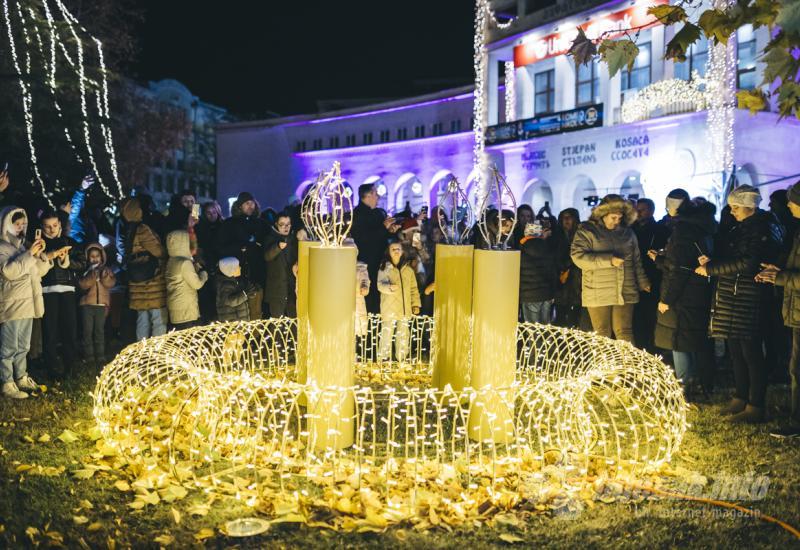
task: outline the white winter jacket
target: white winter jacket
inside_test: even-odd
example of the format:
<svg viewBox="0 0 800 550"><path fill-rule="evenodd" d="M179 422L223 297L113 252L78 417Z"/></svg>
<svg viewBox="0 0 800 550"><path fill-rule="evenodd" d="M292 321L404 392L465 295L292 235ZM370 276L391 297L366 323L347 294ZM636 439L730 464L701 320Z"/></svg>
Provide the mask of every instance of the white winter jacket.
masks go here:
<svg viewBox="0 0 800 550"><path fill-rule="evenodd" d="M0 211L0 323L20 319L41 318L44 313L41 279L53 266L53 262L45 257L34 256L24 247L24 239L17 236L12 230L12 216L18 212L26 213L23 209L11 206Z"/></svg>
<svg viewBox="0 0 800 550"><path fill-rule="evenodd" d="M382 317L391 319L406 318L413 315L413 309L421 307L421 302L414 271L409 264L405 264L399 271L393 264L387 262L384 268L378 272L377 281L378 290L381 294L380 308Z"/></svg>
<svg viewBox="0 0 800 550"><path fill-rule="evenodd" d="M174 324L186 323L199 319L200 315L197 290L203 286L208 278L207 272L196 270L191 254L189 233L183 229L170 232L167 236L167 249L169 257L166 269L167 305L169 312L170 322Z"/></svg>

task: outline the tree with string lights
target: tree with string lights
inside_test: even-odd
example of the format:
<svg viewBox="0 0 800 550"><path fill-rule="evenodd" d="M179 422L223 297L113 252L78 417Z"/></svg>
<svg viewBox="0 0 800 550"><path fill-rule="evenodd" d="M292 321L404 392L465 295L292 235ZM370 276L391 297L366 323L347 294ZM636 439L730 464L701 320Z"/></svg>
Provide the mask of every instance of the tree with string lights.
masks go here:
<svg viewBox="0 0 800 550"><path fill-rule="evenodd" d="M133 36L134 27L142 20L143 12L130 0L85 3L79 0L1 0L0 9L0 80L7 84L0 86L0 128L5 144L0 153L0 162L9 162L12 185L18 189L30 189L52 204L55 197L71 192L86 174L93 174L99 184L97 198L103 202L119 199L128 187L141 183L148 168L179 146L189 127L184 112L163 109L154 101L141 97L133 83L120 75L135 60L136 42Z"/></svg>

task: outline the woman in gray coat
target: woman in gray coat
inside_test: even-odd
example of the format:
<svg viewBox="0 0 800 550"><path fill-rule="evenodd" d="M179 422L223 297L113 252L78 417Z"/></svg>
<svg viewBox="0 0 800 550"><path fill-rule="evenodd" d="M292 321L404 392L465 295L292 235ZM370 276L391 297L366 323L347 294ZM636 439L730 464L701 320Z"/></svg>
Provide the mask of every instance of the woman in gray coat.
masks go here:
<svg viewBox="0 0 800 550"><path fill-rule="evenodd" d="M607 195L593 211L589 221L582 224L576 233L571 246L571 256L574 264L582 270L582 305L588 309L594 330L600 335L633 342L632 324L633 320L633 305L639 301L639 291L649 292L651 287L642 265L636 236L630 226L636 218L636 210L619 195Z"/></svg>

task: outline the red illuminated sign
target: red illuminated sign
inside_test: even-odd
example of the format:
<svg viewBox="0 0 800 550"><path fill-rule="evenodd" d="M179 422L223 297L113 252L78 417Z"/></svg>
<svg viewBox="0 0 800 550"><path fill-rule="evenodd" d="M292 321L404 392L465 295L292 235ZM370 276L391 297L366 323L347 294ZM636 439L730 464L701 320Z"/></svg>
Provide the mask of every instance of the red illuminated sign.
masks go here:
<svg viewBox="0 0 800 550"><path fill-rule="evenodd" d="M626 30L642 27L647 28L660 24L656 18L646 13L650 6L668 4L670 0L650 0L626 9L593 19L579 26L590 39L596 39L602 35L604 39L611 39L621 36ZM578 33L578 29L574 27L563 32L554 33L541 38L528 40L514 48L514 59L515 67L520 67L559 55L566 54Z"/></svg>

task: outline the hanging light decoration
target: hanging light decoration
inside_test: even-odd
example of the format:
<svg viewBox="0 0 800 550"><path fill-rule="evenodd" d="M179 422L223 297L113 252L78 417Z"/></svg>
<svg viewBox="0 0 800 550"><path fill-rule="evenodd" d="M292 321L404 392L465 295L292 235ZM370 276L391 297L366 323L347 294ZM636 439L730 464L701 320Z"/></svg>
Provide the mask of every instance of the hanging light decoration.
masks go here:
<svg viewBox="0 0 800 550"><path fill-rule="evenodd" d="M39 14L30 6L23 9L21 1L3 0L3 13L13 66L18 75L28 145L34 180L45 198L52 205L51 194L41 173L35 140L34 99L30 84L22 77L41 71L45 76L44 81L58 118L64 126L65 137L79 164L90 170L104 193L111 198L122 198L123 194L119 179L112 135L109 124L110 116L107 76L102 43L88 32L60 0L42 0ZM83 143L80 148L64 117L64 105L59 99L58 80L76 80L79 94L79 106L82 122L79 130ZM104 158L108 165L103 167L92 143L98 133L105 152ZM91 78L87 73L89 52L96 56L97 79ZM110 173L112 182L108 185L104 173ZM62 76L58 71L65 68L68 74ZM35 46L39 57L31 55ZM96 126L89 122L94 119L98 121ZM21 43L17 37L20 33L22 37Z"/></svg>
<svg viewBox="0 0 800 550"><path fill-rule="evenodd" d="M510 122L516 120L516 80L515 65L513 61L507 61L504 63L505 71L505 118L506 122Z"/></svg>
<svg viewBox="0 0 800 550"><path fill-rule="evenodd" d="M724 200L725 181L724 174L730 173L733 167L734 149L734 120L736 105L735 97L736 83L736 42L732 36L726 43L709 44L706 78L706 91L708 99L707 130L711 152L711 171L716 174L713 179L711 193L717 201L717 206L721 207ZM727 10L734 4L733 0L715 0L713 4L714 9Z"/></svg>

